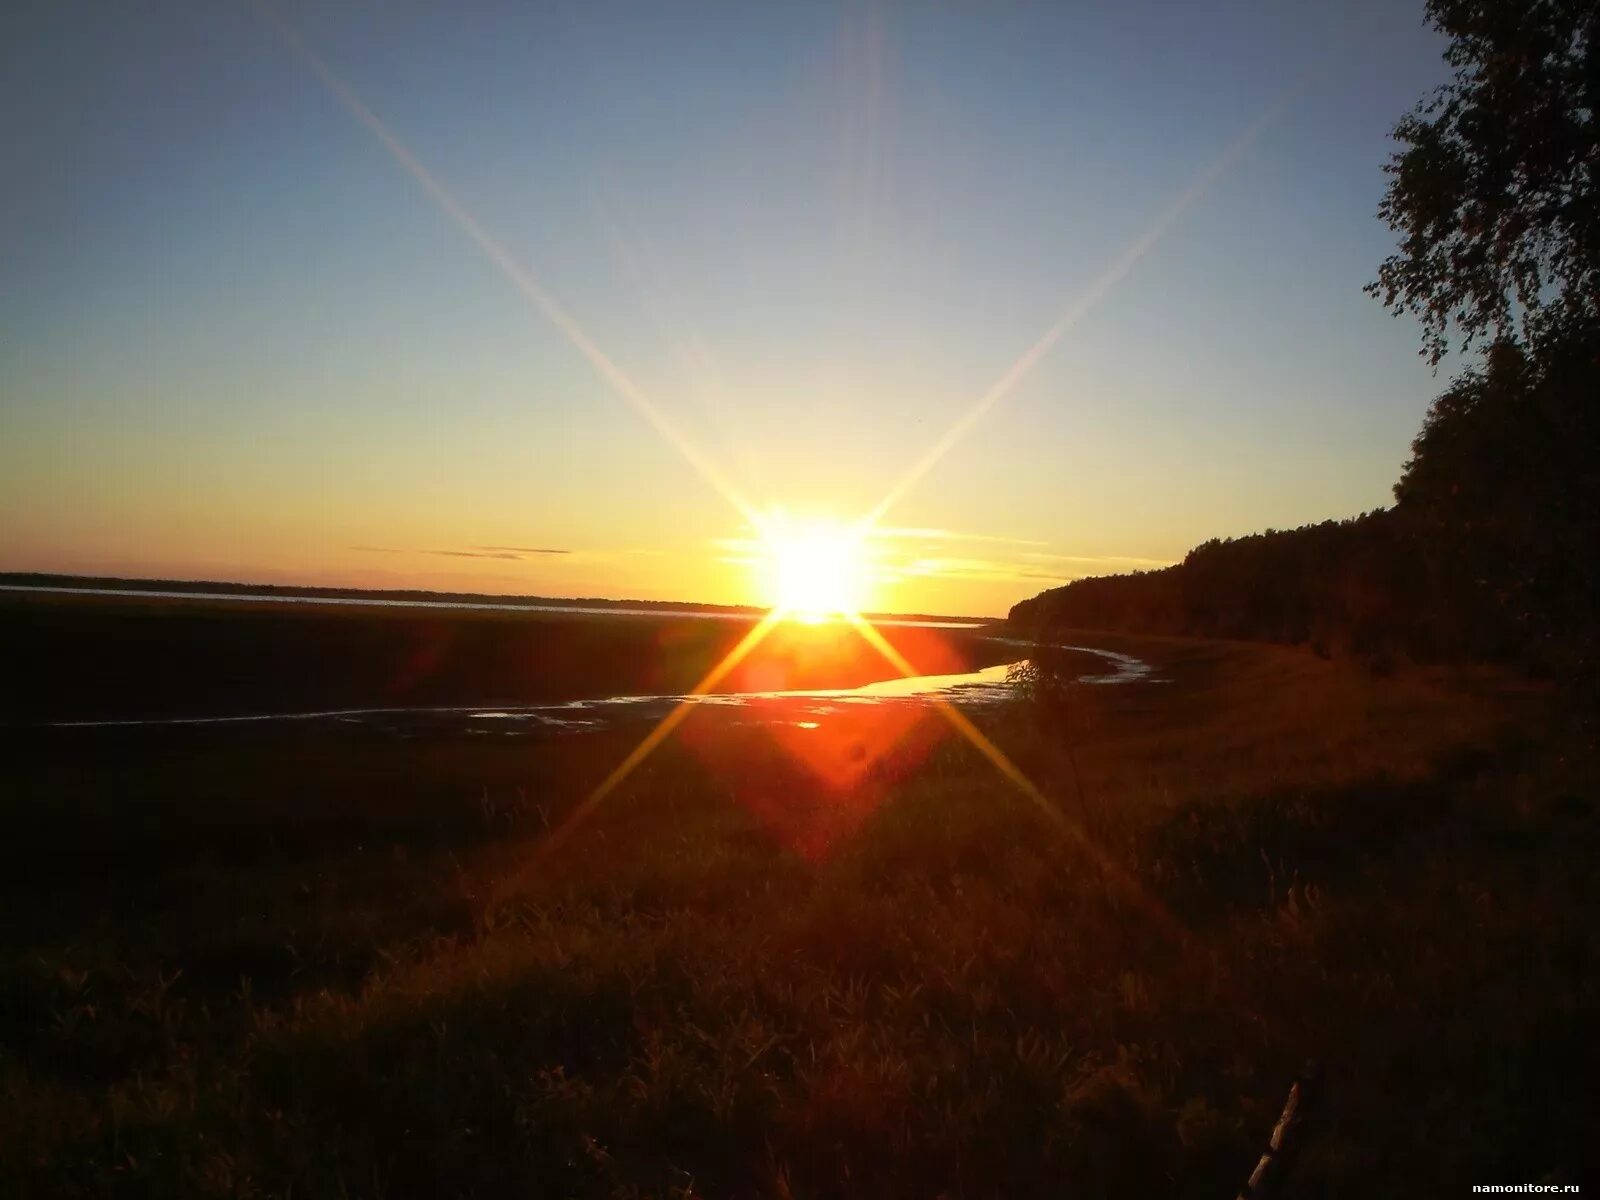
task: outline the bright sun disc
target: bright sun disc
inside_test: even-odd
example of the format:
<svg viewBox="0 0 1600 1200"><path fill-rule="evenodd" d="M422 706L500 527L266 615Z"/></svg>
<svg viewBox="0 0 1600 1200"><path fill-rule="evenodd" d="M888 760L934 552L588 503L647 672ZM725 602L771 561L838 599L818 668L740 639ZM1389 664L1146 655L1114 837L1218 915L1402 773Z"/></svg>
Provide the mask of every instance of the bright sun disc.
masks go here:
<svg viewBox="0 0 1600 1200"><path fill-rule="evenodd" d="M797 618L814 621L857 612L863 599L865 570L862 539L855 530L836 524L821 522L801 523L773 520L763 532L768 563L772 604Z"/></svg>

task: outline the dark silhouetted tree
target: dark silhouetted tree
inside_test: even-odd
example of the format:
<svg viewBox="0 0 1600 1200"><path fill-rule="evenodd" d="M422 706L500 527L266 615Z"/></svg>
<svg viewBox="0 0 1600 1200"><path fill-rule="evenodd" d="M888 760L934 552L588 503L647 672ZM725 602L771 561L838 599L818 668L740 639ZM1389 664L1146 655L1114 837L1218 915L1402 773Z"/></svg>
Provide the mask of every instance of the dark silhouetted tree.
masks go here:
<svg viewBox="0 0 1600 1200"><path fill-rule="evenodd" d="M1460 330L1464 349L1481 340L1539 332L1547 323L1588 325L1600 320L1600 208L1597 204L1597 114L1600 110L1600 5L1593 0L1428 0L1430 23L1450 39L1446 59L1455 69L1454 79L1400 122L1394 134L1403 145L1386 169L1392 178L1378 214L1403 235L1399 251L1384 262L1369 290L1396 311L1417 315L1424 325L1424 350L1435 365L1446 351L1450 327Z"/></svg>
<svg viewBox="0 0 1600 1200"><path fill-rule="evenodd" d="M1440 636L1453 646L1495 658L1515 654L1544 666L1574 673L1593 662L1600 617L1600 422L1600 338L1569 335L1547 341L1534 352L1505 341L1492 346L1482 369L1464 372L1432 406L1396 490L1397 510L1412 531L1424 563Z"/></svg>

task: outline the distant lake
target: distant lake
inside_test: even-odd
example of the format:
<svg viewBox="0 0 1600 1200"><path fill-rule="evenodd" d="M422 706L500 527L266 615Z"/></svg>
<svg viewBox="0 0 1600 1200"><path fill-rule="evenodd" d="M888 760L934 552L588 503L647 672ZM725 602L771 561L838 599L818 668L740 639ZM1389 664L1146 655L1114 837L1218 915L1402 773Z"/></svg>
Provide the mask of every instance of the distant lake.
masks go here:
<svg viewBox="0 0 1600 1200"><path fill-rule="evenodd" d="M124 589L0 584L0 591L39 594L56 594L91 597L147 598L189 600L234 601L252 603L299 604L469 611L493 611L641 617L672 617L740 621L760 620L761 613L718 610L702 610L667 607L639 607L542 603L478 602L400 598L333 597L295 594L141 589ZM909 628L977 629L987 622L967 620L943 620L889 617L872 617L873 624Z"/></svg>

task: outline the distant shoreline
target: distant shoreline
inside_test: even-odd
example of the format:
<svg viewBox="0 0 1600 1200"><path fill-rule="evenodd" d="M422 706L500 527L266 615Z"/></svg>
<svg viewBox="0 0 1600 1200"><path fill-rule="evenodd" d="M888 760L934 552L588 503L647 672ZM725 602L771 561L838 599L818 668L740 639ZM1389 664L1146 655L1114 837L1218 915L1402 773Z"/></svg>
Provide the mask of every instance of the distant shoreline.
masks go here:
<svg viewBox="0 0 1600 1200"><path fill-rule="evenodd" d="M601 610L649 610L667 613L699 613L759 617L768 610L757 606L722 605L697 602L584 597L556 597L525 594L456 592L419 589L367 589L200 580L150 579L27 572L0 572L0 588L17 589L169 593L194 593L197 599L209 596L275 596L344 601L407 602L422 604L503 606L522 605ZM864 617L919 621L964 621L995 624L1002 618L950 614L873 612Z"/></svg>
<svg viewBox="0 0 1600 1200"><path fill-rule="evenodd" d="M419 709L466 705L483 711L619 698L677 698L695 691L762 693L862 687L907 675L961 675L1017 659L1016 645L986 636L994 627L971 622L879 618L873 624L912 668L900 667L844 621L778 623L753 651L728 659L763 619L756 610L459 601L374 595L306 594L290 589L183 590L163 587L67 586L34 578L25 583L0 582L0 656L7 664L9 689L0 703L0 726L68 721L136 720L364 709Z"/></svg>

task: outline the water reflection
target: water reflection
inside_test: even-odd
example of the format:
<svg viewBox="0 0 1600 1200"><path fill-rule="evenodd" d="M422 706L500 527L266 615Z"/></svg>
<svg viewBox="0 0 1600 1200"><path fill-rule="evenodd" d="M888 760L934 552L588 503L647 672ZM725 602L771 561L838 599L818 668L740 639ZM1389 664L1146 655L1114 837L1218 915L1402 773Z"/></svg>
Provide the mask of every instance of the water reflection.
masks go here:
<svg viewBox="0 0 1600 1200"><path fill-rule="evenodd" d="M1042 679L1094 685L1128 684L1152 678L1152 667L1133 656L1088 646L1030 647L1030 658L963 673L926 675L882 681L851 688L748 691L699 695L628 695L524 706L438 706L354 708L242 715L56 722L54 728L87 728L255 725L281 723L365 725L396 730L405 728L458 729L471 733L576 732L638 721L656 721L684 701L708 707L744 710L750 722L791 726L802 733L819 728L819 720L846 710L924 708L935 699L965 708L984 708L1015 698L1020 688L1037 687ZM996 638L1002 644L1030 645Z"/></svg>

